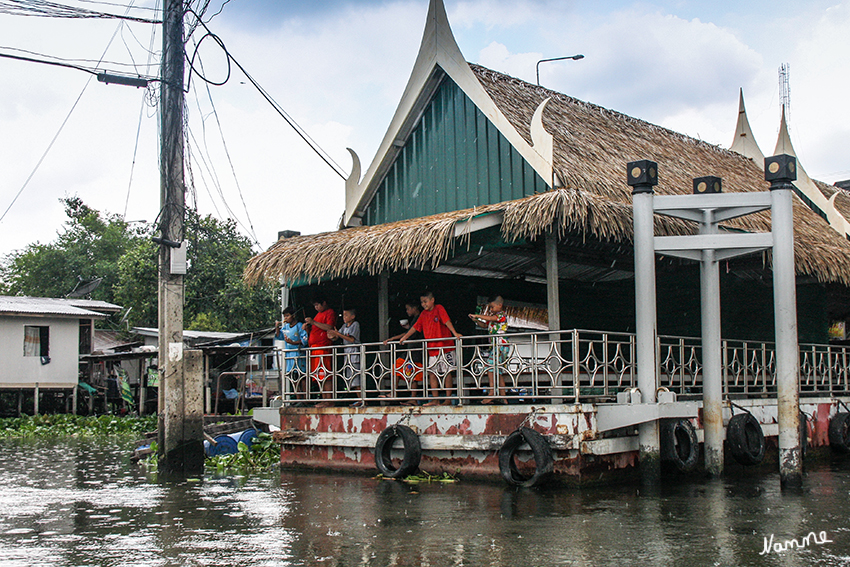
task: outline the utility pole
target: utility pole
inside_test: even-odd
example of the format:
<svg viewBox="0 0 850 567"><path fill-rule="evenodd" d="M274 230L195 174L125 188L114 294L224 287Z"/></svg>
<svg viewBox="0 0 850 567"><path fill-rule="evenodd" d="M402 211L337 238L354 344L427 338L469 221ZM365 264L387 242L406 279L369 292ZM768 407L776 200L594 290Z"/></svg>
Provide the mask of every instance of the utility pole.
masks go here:
<svg viewBox="0 0 850 567"><path fill-rule="evenodd" d="M183 22L184 13L183 0L165 0L163 12L163 53L161 69L161 111L160 157L161 183L160 242L158 290L159 312L159 361L161 376L159 395L158 441L159 470L166 474L200 474L203 469L203 396L201 381L197 379L198 352L183 350L183 311L185 262L184 229L185 196L183 142L184 61Z"/></svg>

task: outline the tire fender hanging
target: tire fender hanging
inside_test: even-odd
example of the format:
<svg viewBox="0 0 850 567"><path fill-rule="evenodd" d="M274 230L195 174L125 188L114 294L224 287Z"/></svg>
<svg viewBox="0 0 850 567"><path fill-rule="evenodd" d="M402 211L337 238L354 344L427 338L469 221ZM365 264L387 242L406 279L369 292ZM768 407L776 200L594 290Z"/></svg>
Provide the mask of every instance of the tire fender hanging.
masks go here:
<svg viewBox="0 0 850 567"><path fill-rule="evenodd" d="M421 445L417 434L408 426L396 424L383 430L378 437L375 448L375 464L382 475L388 478L404 478L417 471L421 458ZM403 458L397 469L392 462L392 452L394 443L397 439L401 439L403 446Z"/></svg>
<svg viewBox="0 0 850 567"><path fill-rule="evenodd" d="M661 452L662 460L670 462L681 472L690 472L696 467L699 457L699 444L695 428L689 419L671 419L662 422L661 435Z"/></svg>
<svg viewBox="0 0 850 567"><path fill-rule="evenodd" d="M842 454L846 454L850 453L850 413L843 412L839 412L832 417L829 424L828 437L831 449L836 452Z"/></svg>
<svg viewBox="0 0 850 567"><path fill-rule="evenodd" d="M732 417L727 425L726 438L731 455L740 464L749 466L758 464L763 460L765 452L765 441L763 432L758 420L749 413L741 413Z"/></svg>
<svg viewBox="0 0 850 567"><path fill-rule="evenodd" d="M548 442L543 435L527 427L521 427L508 436L498 451L499 466L502 476L510 485L528 487L538 486L545 482L554 470L554 458L552 450ZM514 458L518 448L526 442L531 449L536 467L534 473L529 476L522 474L518 469Z"/></svg>

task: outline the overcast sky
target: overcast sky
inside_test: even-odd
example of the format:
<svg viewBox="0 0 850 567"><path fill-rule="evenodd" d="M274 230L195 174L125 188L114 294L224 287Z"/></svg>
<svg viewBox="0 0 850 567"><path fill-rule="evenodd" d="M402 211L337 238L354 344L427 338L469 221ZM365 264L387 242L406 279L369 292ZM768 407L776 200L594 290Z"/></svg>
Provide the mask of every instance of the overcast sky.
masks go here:
<svg viewBox="0 0 850 567"><path fill-rule="evenodd" d="M533 82L538 59L583 53L585 60L541 64L542 85L725 147L731 144L737 114L738 90L742 86L753 131L765 155L773 152L779 125L778 66L790 63L792 139L801 162L811 176L829 182L850 178L850 108L850 0L646 1L444 0L459 47L469 61ZM101 83L80 71L0 58L0 214L21 194L0 224L0 254L54 239L64 220L60 198L77 195L91 207L123 215L130 221L153 222L159 209L159 195L156 91ZM428 1L272 0L231 0L209 24L231 54L347 172L351 166L346 147L353 147L367 168L393 114L415 60L428 7ZM208 86L194 76L187 97L192 190L187 200L204 214L233 218L265 250L283 229L312 233L335 229L344 208L344 182L307 147L235 68L225 86ZM106 53L101 68L157 75L161 36L155 25L107 20L54 19L0 14L0 53L17 53L12 48L72 59L98 60ZM226 75L225 56L213 41L202 43L199 57L209 81L220 82ZM115 12L121 8L84 2L75 5ZM65 120L66 124L42 163L37 165ZM186 44L190 54L202 34L199 30ZM213 0L209 14L218 10L222 0ZM138 9L133 15L150 16L152 12Z"/></svg>

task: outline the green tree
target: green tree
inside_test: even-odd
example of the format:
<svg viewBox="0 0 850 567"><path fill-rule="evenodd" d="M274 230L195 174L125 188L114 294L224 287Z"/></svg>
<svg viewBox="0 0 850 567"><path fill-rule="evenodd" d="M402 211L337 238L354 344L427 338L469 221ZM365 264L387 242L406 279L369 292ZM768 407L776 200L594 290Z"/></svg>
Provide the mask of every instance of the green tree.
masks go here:
<svg viewBox="0 0 850 567"><path fill-rule="evenodd" d="M0 266L0 294L64 297L82 280L87 281L99 277L103 278L101 285L91 294L92 298L116 303L130 310L127 319L129 326L156 327L158 314L157 279L158 247L141 228L131 228L120 216L99 212L87 206L77 197L62 199L68 219L55 241L48 244L35 243L7 256ZM272 326L277 315L276 289L272 286L250 288L243 283L242 275L246 262L254 253L250 241L238 231L233 220L220 221L210 216L202 217L192 210L186 212L185 229L189 267L185 280L185 297L184 318L186 328L211 331L244 331Z"/></svg>
<svg viewBox="0 0 850 567"><path fill-rule="evenodd" d="M242 275L246 262L254 253L249 240L238 231L233 220L220 221L210 216L202 217L192 210L186 212L185 227L187 246L188 273L185 278L184 323L187 329L210 331L242 331L272 326L277 316L276 288L270 286L251 288L242 283ZM156 292L158 247L148 240L139 242L119 262L120 282L116 289L116 299L122 306L133 307L127 319L132 326L157 326L157 303Z"/></svg>
<svg viewBox="0 0 850 567"><path fill-rule="evenodd" d="M158 287L157 258L158 246L149 239L144 239L139 241L122 256L118 263L118 282L115 288L115 302L130 310L126 320L129 328L134 326L157 327L158 321Z"/></svg>
<svg viewBox="0 0 850 567"><path fill-rule="evenodd" d="M65 297L82 281L104 278L99 287L91 293L91 298L114 302L114 288L118 281L118 262L125 252L141 240L141 229L133 228L118 215L103 214L87 206L77 196L61 199L68 219L55 241L48 244L35 243L6 256L0 266L0 279L3 293L9 295L25 295L47 297Z"/></svg>

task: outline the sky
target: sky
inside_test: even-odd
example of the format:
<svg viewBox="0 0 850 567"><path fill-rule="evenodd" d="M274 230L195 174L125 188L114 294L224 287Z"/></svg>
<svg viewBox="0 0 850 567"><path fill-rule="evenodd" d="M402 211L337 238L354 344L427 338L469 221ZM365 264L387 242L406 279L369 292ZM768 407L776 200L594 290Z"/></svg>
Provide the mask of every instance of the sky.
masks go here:
<svg viewBox="0 0 850 567"><path fill-rule="evenodd" d="M810 176L828 182L850 179L850 105L850 0L647 1L445 0L448 16L459 46L467 60L534 83L537 60L582 53L585 59L540 64L540 81L547 87L725 147L731 144L737 117L738 91L742 88L755 137L766 156L773 153L780 119L779 65L790 64L790 131L797 155ZM0 57L0 216L0 257L33 243L54 241L65 220L61 198L78 196L88 205L140 224L155 222L159 209L158 133L158 89L101 84L90 73ZM385 133L413 66L427 15L428 0L230 0L211 0L207 17L222 9L207 25L229 52L347 173L352 166L346 147L356 150L366 171ZM259 251L269 247L282 229L308 234L336 229L344 208L344 180L312 151L261 96L235 66L224 86L212 86L193 74L187 94L189 206L221 219L233 218ZM97 69L157 76L162 41L159 26L106 19L61 19L13 15L0 11L0 54L22 54L21 50L68 59L90 60ZM228 78L225 52L208 38L197 47L196 68L212 83ZM69 5L122 14L121 1L64 0ZM155 17L156 0L134 3L133 16ZM190 57L204 34L200 28L186 41Z"/></svg>

